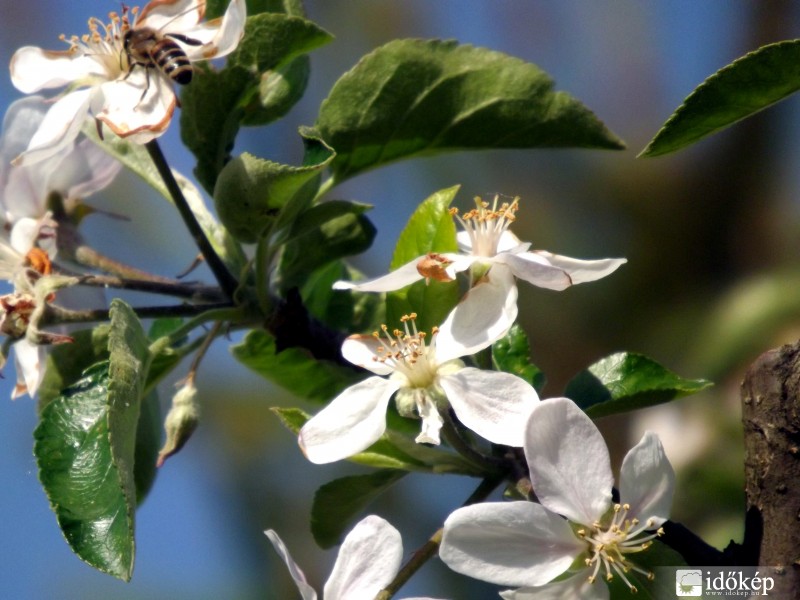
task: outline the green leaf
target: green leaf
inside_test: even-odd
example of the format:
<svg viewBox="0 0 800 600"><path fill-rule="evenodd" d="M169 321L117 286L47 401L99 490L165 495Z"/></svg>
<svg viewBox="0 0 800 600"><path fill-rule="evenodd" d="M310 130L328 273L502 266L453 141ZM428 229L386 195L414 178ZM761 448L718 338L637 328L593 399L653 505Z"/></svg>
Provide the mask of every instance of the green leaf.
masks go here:
<svg viewBox="0 0 800 600"><path fill-rule="evenodd" d="M264 330L252 330L247 334L242 342L231 347L231 352L236 359L260 375L300 397L315 401L328 401L345 388L363 378L363 374L322 359L316 359L305 350L300 348L289 348L277 353L274 337Z"/></svg>
<svg viewBox="0 0 800 600"><path fill-rule="evenodd" d="M277 415L284 427L285 427L294 434L297 435L304 424L310 419L310 415L299 409L295 408L290 408L272 407L270 410Z"/></svg>
<svg viewBox="0 0 800 600"><path fill-rule="evenodd" d="M535 388L540 393L546 382L546 378L543 372L530 362L530 348L527 336L522 328L515 324L505 336L492 345L492 356L495 368L498 370L513 374L523 379Z"/></svg>
<svg viewBox="0 0 800 600"><path fill-rule="evenodd" d="M229 162L219 175L214 193L215 203L220 220L236 239L246 243L253 243L272 229L288 204L292 204L290 210L297 211L305 207L312 197L299 193L307 183L312 182L333 158L333 153L329 151L324 160L317 164L299 167L280 164L245 153ZM297 196L302 196L302 206L298 207L290 201Z"/></svg>
<svg viewBox="0 0 800 600"><path fill-rule="evenodd" d="M301 18L278 13L260 13L247 18L244 37L235 51L228 56L226 68L217 71L207 67L197 67L191 84L182 92L181 132L182 140L197 158L196 177L209 193L214 190L218 175L228 160L241 123L264 124L285 114L304 91L308 73L304 60L292 65L294 59L330 41L332 36L311 22Z"/></svg>
<svg viewBox="0 0 800 600"><path fill-rule="evenodd" d="M385 321L383 294L367 294L333 290L333 284L340 280L351 280L359 274L339 259L310 274L300 290L304 305L312 315L335 330L359 332L375 330L381 322Z"/></svg>
<svg viewBox="0 0 800 600"><path fill-rule="evenodd" d="M368 474L345 477L330 482L320 487L315 494L311 514L311 532L320 548L327 549L340 544L345 534L355 520L367 506L406 475L405 471L387 469Z"/></svg>
<svg viewBox="0 0 800 600"><path fill-rule="evenodd" d="M702 379L694 380L682 378L646 356L633 353L618 353L609 356L595 363L572 379L566 387L565 395L573 400L593 419L617 413L626 412L666 402L698 392L711 386L711 382Z"/></svg>
<svg viewBox="0 0 800 600"><path fill-rule="evenodd" d="M639 156L654 157L677 151L713 133L721 130L785 98L800 89L800 39L766 45L736 60L709 77L689 95L642 152Z"/></svg>
<svg viewBox="0 0 800 600"><path fill-rule="evenodd" d="M163 425L158 392L154 389L146 395L141 404L141 409L137 426L134 459L134 479L136 490L136 503L137 507L141 505L154 484L157 472L156 464L160 446Z"/></svg>
<svg viewBox="0 0 800 600"><path fill-rule="evenodd" d="M338 153L333 168L338 181L391 161L418 155L469 149L556 147L577 147L622 149L625 145L581 103L564 92L554 92L552 79L537 66L495 51L458 44L454 41L406 39L393 41L368 54L336 83L320 110L318 127L323 137Z"/></svg>
<svg viewBox="0 0 800 600"><path fill-rule="evenodd" d="M279 287L285 293L288 289L302 285L313 271L337 259L366 251L371 245L376 233L376 229L364 214L372 206L341 200L332 200L314 206L303 213L294 221L281 257Z"/></svg>
<svg viewBox="0 0 800 600"><path fill-rule="evenodd" d="M149 358L147 339L133 310L118 299L111 304L108 344L109 360L95 365L85 372L84 377L47 404L42 412L40 423L34 433L35 443L34 451L39 468L39 476L67 541L78 556L97 569L127 581L131 580L134 558L134 515L137 504L137 481L134 471L141 397ZM142 498L152 480L144 465L139 475Z"/></svg>
<svg viewBox="0 0 800 600"><path fill-rule="evenodd" d="M239 273L246 262L246 258L240 246L217 221L209 210L200 192L194 184L179 172L173 170L173 174L187 202L214 249L227 265L233 273ZM147 151L143 145L131 143L124 139L116 136L106 136L104 140L99 139L94 123L93 125L84 127L82 132L107 153L118 160L128 169L140 177L172 204L173 200Z"/></svg>
<svg viewBox="0 0 800 600"><path fill-rule="evenodd" d="M99 364L87 371L85 377L65 390L63 394L49 403L42 412L40 424L34 432L35 443L34 450L39 469L39 477L67 542L78 556L96 569L126 581L130 580L134 559L133 516L134 499L126 494L125 476L114 463L111 448L109 426L108 381L108 362Z"/></svg>
<svg viewBox="0 0 800 600"><path fill-rule="evenodd" d="M433 252L454 252L458 250L454 223L448 209L460 186L455 186L437 192L422 202L412 215L398 240L390 266L390 271L426 254ZM458 303L460 293L457 282L441 282L432 280L427 283L423 280L405 288L387 294L387 324L391 328L398 326L403 315L417 313L417 326L420 331L429 331L432 327L440 325L450 311Z"/></svg>
<svg viewBox="0 0 800 600"><path fill-rule="evenodd" d="M84 330L70 333L74 343L56 345L52 346L48 355L43 379L38 391L38 406L40 411L50 402L61 394L62 390L73 384L81 378L84 371L92 365L108 359L108 338L110 328L108 324L102 324L90 330Z"/></svg>

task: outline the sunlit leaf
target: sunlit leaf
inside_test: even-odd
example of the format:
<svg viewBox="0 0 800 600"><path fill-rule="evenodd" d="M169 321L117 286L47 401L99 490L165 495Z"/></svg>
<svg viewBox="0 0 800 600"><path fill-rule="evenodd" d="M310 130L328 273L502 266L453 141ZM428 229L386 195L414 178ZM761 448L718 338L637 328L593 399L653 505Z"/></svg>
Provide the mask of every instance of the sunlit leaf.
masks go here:
<svg viewBox="0 0 800 600"><path fill-rule="evenodd" d="M460 186L455 186L435 193L422 202L414 212L398 239L390 266L390 270L394 270L416 258L432 252L455 252L458 248L456 241L455 226L448 210ZM417 327L421 330L427 331L443 322L449 312L458 302L460 294L457 282L441 282L432 280L428 282L423 280L402 289L387 294L387 324L391 328L399 326L401 316L413 313L417 314Z"/></svg>
<svg viewBox="0 0 800 600"><path fill-rule="evenodd" d="M577 403L590 417L595 418L638 409L662 403L696 393L711 386L711 382L701 379L695 380L682 378L646 356L633 353L617 353L602 359L580 373L569 382L564 394Z"/></svg>
<svg viewBox="0 0 800 600"><path fill-rule="evenodd" d="M713 133L721 130L785 98L800 89L800 40L791 40L766 45L738 59L710 76L686 98L639 156L652 157L667 154L684 148Z"/></svg>
<svg viewBox="0 0 800 600"><path fill-rule="evenodd" d="M552 78L537 66L506 54L449 41L405 39L392 41L367 55L338 81L321 107L317 125L323 137L338 153L333 168L338 181L391 161L418 155L457 150L499 148L573 147L620 149L625 146L591 111L566 93L554 91Z"/></svg>

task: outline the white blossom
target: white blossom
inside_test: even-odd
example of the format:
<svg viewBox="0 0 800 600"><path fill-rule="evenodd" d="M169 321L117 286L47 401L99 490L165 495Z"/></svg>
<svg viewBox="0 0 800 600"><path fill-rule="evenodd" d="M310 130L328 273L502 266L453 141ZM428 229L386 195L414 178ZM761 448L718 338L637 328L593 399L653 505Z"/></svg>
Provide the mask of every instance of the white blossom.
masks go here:
<svg viewBox="0 0 800 600"><path fill-rule="evenodd" d="M57 253L57 225L50 217L47 205L50 195L57 194L63 207L71 214L83 198L106 187L121 169L118 162L86 139L70 141L54 154L35 164L12 166L11 160L25 150L32 135L41 125L50 106L41 96L31 96L14 101L4 116L0 150L0 218L3 222L6 235L0 235L0 277L13 285L15 295L33 299L35 281L39 276L48 275ZM8 329L5 334L13 338L22 338L14 344L14 360L17 372L17 383L12 393L12 399L26 393L34 396L43 377L47 347ZM4 318L15 319L15 311L5 306ZM103 293L99 290L89 290L93 300ZM82 300L86 300L86 292L82 292Z"/></svg>
<svg viewBox="0 0 800 600"><path fill-rule="evenodd" d="M440 552L441 559L455 571L496 584L519 587L500 594L508 600L562 598L575 600L589 598L604 600L608 598L608 587L595 581L600 576L608 580L619 577L635 592L636 588L628 575L634 572L651 579L653 574L633 563L632 556L647 549L662 532L660 527L668 517L674 489L674 473L657 436L650 431L625 455L620 474L620 503L612 503L613 478L608 450L596 426L572 401L566 398L544 400L534 408L527 426L524 450L534 491L541 504L521 501L477 504L456 510L446 520Z"/></svg>
<svg viewBox="0 0 800 600"><path fill-rule="evenodd" d="M343 541L331 574L324 587L323 600L373 600L378 593L392 581L399 571L403 557L403 549L401 535L393 526L383 519L374 515L369 515L359 522ZM318 596L276 532L268 529L265 533L287 566L301 594L302 600L317 600ZM435 600L430 598L410 598L407 600Z"/></svg>
<svg viewBox="0 0 800 600"><path fill-rule="evenodd" d="M455 208L451 212L464 229L456 235L461 252L434 254L419 257L386 275L362 282L339 281L334 284L334 289L349 289L371 292L385 292L399 289L424 278L445 281L454 280L457 273L470 269L473 286L440 328L440 340L450 339L467 349L465 353L470 354L487 345L488 339L498 339L506 334L515 321L518 312L516 278L522 279L539 287L559 291L576 284L598 280L610 274L625 263L625 259L580 260L540 250L530 251L530 243L522 243L508 228L514 222L519 203L518 198L498 206L498 196L491 205L476 198L477 208L459 216Z"/></svg>
<svg viewBox="0 0 800 600"><path fill-rule="evenodd" d="M440 444L439 432L443 424L440 412L449 406L464 425L491 442L513 446L521 446L524 438L524 424L529 413L539 400L535 390L521 378L505 373L468 367L458 358L466 354L465 349L453 343L440 343L435 330L427 343L425 333L417 331L414 322L416 314L404 318L404 330L395 330L390 336L387 326L383 327L383 337L376 332L373 336L352 336L343 343L342 354L347 360L368 370L376 375L347 388L302 427L298 441L308 459L318 464L340 460L363 451L380 438L386 427L386 412L390 399L394 396L399 413L404 416L418 416L422 421L422 431L415 441L423 443Z"/></svg>
<svg viewBox="0 0 800 600"><path fill-rule="evenodd" d="M31 46L20 48L12 58L10 68L12 81L17 89L28 94L47 89L66 87L66 91L53 104L17 162L21 164L29 164L53 155L76 138L89 115L104 123L117 135L139 143L146 143L164 133L170 123L177 101L171 78L149 60L145 63L136 60L125 46L125 34L131 30L150 29L159 39L166 37L180 47L190 62L225 56L235 49L243 35L246 12L245 0L232 0L222 18L203 23L205 0L153 0L140 11L123 6L122 14L110 13L108 24L94 17L89 20L89 34L63 39L70 45L66 51L50 51Z"/></svg>

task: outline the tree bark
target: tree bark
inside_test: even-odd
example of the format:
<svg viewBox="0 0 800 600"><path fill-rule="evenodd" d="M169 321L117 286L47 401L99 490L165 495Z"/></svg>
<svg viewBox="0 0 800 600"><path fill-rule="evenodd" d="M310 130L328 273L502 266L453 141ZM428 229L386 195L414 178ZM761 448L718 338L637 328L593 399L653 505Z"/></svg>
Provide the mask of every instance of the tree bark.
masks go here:
<svg viewBox="0 0 800 600"><path fill-rule="evenodd" d="M775 578L775 587L771 594L778 598L800 598L800 342L765 352L749 367L742 385L743 419L745 438L745 480L748 520L744 539L757 546L758 564L762 568L761 575Z"/></svg>

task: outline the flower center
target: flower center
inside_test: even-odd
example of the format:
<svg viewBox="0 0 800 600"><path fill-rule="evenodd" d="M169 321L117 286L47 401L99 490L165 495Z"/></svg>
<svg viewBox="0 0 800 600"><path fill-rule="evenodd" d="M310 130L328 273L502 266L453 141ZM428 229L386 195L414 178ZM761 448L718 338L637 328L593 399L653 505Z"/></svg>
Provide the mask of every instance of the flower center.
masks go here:
<svg viewBox="0 0 800 600"><path fill-rule="evenodd" d="M492 203L485 202L479 198L475 198L476 208L459 216L457 208L450 209L451 214L469 235L472 247L472 254L476 256L491 257L496 255L501 236L515 220L515 215L519 206L519 197L515 198L510 202L504 202L498 206L500 195L495 195Z"/></svg>
<svg viewBox="0 0 800 600"><path fill-rule="evenodd" d="M112 11L108 14L110 22L106 23L95 17L90 18L88 22L89 33L79 37L75 35L68 38L63 34L58 38L70 45L69 53L91 57L103 64L112 76L126 73L129 69L127 57L123 47L123 39L125 32L131 29L131 22L135 20L140 8L136 7L130 8L124 5L121 14Z"/></svg>
<svg viewBox="0 0 800 600"><path fill-rule="evenodd" d="M627 574L632 570L643 575L649 580L654 580L654 573L643 569L631 562L628 555L643 551L652 545L652 540L664 534L662 527L650 532L655 526L652 518L642 525L637 518L628 518L630 504L615 504L613 508L613 517L607 529L600 523L594 523L590 529L582 528L577 531L578 536L588 543L590 557L585 560L587 567L594 568L589 578L590 583L594 583L601 568L605 573L605 579L610 582L616 573L621 577L632 593L639 591L628 579Z"/></svg>
<svg viewBox="0 0 800 600"><path fill-rule="evenodd" d="M395 329L390 333L387 325L382 325L382 336L378 331L372 334L382 345L377 348L375 360L387 364L407 379L409 387L420 388L426 388L435 383L437 371L434 347L426 345L425 341L427 336L426 332L419 332L415 325L416 313L412 313L401 318L403 329ZM434 328L431 333L432 339L438 332L438 328Z"/></svg>

